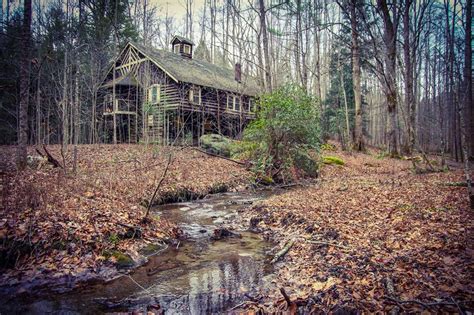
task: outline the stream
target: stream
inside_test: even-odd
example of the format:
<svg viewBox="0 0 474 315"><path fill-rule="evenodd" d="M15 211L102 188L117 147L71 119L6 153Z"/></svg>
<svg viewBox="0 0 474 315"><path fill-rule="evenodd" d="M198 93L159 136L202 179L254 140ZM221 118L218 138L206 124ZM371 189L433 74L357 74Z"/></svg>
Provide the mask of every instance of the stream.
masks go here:
<svg viewBox="0 0 474 315"><path fill-rule="evenodd" d="M208 314L228 312L237 305L253 296L257 295L271 282L272 272L267 253L271 249L271 244L262 240L259 235L249 232L240 232L242 238L226 238L222 240L211 240L214 230L222 224L232 222L237 214L238 209L265 197L264 193L239 192L218 194L202 200L158 206L154 210L154 214L177 223L186 235L186 240L180 242L178 247L172 245L149 257L149 262L127 275L106 283L92 283L66 293L49 293L38 296L25 296L5 301L0 297L0 314L24 313L33 314L55 313L60 314L89 314L138 311L143 312L161 309L167 314Z"/></svg>

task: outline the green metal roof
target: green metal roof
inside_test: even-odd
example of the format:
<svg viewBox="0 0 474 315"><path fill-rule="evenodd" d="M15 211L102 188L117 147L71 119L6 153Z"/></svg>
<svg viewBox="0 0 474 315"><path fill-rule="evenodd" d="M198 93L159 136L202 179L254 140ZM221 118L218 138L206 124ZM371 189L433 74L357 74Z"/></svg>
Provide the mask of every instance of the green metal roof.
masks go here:
<svg viewBox="0 0 474 315"><path fill-rule="evenodd" d="M202 86L248 95L254 96L258 94L260 89L255 78L242 73L242 78L241 82L236 82L234 70L222 67L203 61L189 58L167 51L161 50L135 43L128 43L143 53L149 58L171 77L179 82L190 83Z"/></svg>

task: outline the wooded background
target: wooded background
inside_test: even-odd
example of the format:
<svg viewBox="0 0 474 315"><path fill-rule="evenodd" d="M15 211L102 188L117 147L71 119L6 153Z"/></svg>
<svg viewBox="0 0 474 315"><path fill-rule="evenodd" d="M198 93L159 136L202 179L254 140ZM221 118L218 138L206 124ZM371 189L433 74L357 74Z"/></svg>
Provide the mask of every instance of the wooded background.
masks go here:
<svg viewBox="0 0 474 315"><path fill-rule="evenodd" d="M326 0L208 0L198 3L188 0L182 0L183 16L172 16L166 6L149 0L28 0L20 1L2 0L0 9L0 144L65 144L94 143L99 141L97 126L98 91L111 59L128 40L170 50L170 41L176 33L196 42L195 57L230 68L236 63L242 63L242 70L257 77L263 89L268 92L287 83L296 83L317 97L324 137L338 138L345 146L361 150L367 144L385 148L390 155L407 154L420 150L450 156L458 161L474 154L474 112L472 98L472 0L402 0L398 1Z"/></svg>

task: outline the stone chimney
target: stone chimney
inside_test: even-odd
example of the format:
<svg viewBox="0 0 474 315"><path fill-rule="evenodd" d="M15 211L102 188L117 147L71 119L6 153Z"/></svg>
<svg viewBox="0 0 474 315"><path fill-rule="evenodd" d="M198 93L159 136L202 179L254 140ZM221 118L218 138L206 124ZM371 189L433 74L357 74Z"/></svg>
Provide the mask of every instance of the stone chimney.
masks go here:
<svg viewBox="0 0 474 315"><path fill-rule="evenodd" d="M235 80L240 83L241 81L241 65L240 63L236 63L235 66L234 70L235 74Z"/></svg>

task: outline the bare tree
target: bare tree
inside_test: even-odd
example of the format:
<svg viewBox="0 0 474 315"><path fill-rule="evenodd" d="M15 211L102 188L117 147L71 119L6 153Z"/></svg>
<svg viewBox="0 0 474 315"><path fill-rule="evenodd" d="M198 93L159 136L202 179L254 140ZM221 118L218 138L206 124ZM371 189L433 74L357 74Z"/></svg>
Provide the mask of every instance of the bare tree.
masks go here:
<svg viewBox="0 0 474 315"><path fill-rule="evenodd" d="M351 34L352 40L351 50L352 56L352 73L354 97L355 109L355 125L353 147L356 151L361 151L365 150L365 147L363 131L363 118L362 107L361 84L360 52L359 49L359 35L357 25L357 13L356 6L358 5L357 0L351 0L349 5L350 9Z"/></svg>
<svg viewBox="0 0 474 315"><path fill-rule="evenodd" d="M29 57L31 38L32 5L31 0L24 0L22 35L21 50L20 73L20 91L19 114L18 144L17 161L18 169L24 169L27 164L27 147L28 137L27 133L28 129L28 114L30 70L30 62Z"/></svg>
<svg viewBox="0 0 474 315"><path fill-rule="evenodd" d="M398 156L399 152L397 129L397 106L398 102L397 97L396 69L397 45L397 34L399 15L397 6L393 3L390 10L385 0L377 0L377 3L379 11L383 20L383 38L385 51L384 58L384 87L387 105L388 117L387 127L388 145L388 151L392 157Z"/></svg>
<svg viewBox="0 0 474 315"><path fill-rule="evenodd" d="M273 91L272 84L271 72L270 63L269 49L268 32L266 22L266 10L264 0L259 0L259 10L260 28L262 36L263 54L264 58L265 68L264 73L265 71L265 82L267 91Z"/></svg>
<svg viewBox="0 0 474 315"><path fill-rule="evenodd" d="M470 119L469 114L472 114L473 101L472 96L472 48L471 44L472 36L472 0L466 0L466 6L465 37L465 46L463 78L464 82L464 97L463 108L458 109L462 128L462 149L464 158L465 174L467 183L468 195L470 203L470 208L474 210L474 193L470 176L469 157L469 143L472 143L473 134L469 132L469 127Z"/></svg>

